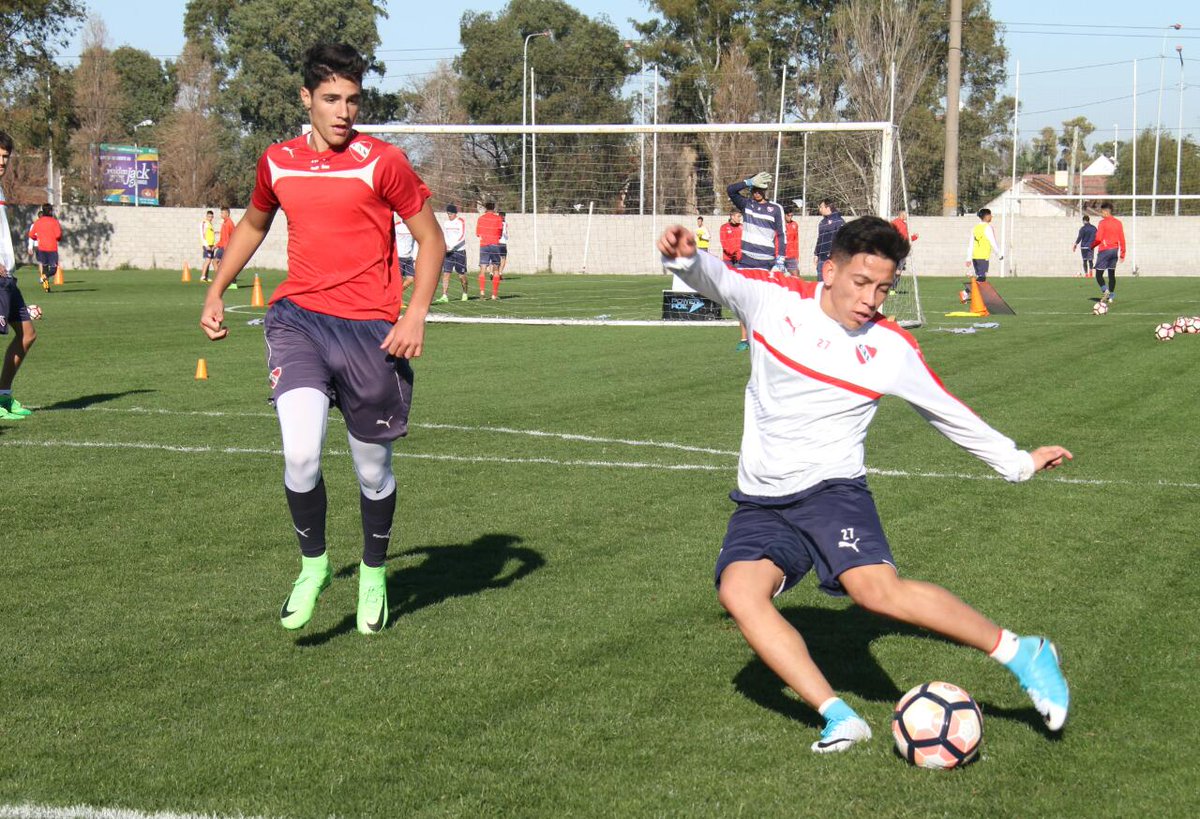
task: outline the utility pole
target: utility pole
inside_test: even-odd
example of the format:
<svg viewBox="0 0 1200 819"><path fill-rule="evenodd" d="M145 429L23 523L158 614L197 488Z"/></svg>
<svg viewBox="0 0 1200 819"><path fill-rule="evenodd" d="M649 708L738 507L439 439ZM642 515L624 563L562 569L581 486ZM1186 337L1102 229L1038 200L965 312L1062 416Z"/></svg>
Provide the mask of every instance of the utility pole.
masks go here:
<svg viewBox="0 0 1200 819"><path fill-rule="evenodd" d="M943 184L943 216L958 215L958 164L959 114L961 75L962 35L962 0L949 0L949 49L947 67L947 103L945 115L945 141Z"/></svg>

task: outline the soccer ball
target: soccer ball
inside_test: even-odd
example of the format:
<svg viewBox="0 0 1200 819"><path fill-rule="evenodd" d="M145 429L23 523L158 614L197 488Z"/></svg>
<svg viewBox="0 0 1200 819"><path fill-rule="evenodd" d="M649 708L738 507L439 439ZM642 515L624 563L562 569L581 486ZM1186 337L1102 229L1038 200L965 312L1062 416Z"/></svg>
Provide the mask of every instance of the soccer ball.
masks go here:
<svg viewBox="0 0 1200 819"><path fill-rule="evenodd" d="M955 768L970 762L977 755L982 737L982 716L979 707L965 690L947 682L929 682L911 689L899 701L893 714L892 730L898 752L910 763L920 767L939 769Z"/></svg>
<svg viewBox="0 0 1200 819"><path fill-rule="evenodd" d="M1155 338L1160 341L1168 341L1173 339L1176 333L1175 327L1173 323L1161 323L1155 327Z"/></svg>
<svg viewBox="0 0 1200 819"><path fill-rule="evenodd" d="M1172 325L1177 333L1182 333L1186 332L1186 324L1189 318L1184 316L1179 316L1173 323Z"/></svg>
<svg viewBox="0 0 1200 819"><path fill-rule="evenodd" d="M1200 333L1200 316L1192 316L1184 318L1184 327L1183 331L1188 334L1193 334Z"/></svg>
<svg viewBox="0 0 1200 819"><path fill-rule="evenodd" d="M28 304L27 309L29 315L32 320L40 320L43 316L43 312L39 305L33 304Z"/></svg>
<svg viewBox="0 0 1200 819"><path fill-rule="evenodd" d="M964 304L968 302L969 298L968 292L964 289L960 290L958 295L960 302Z"/></svg>
<svg viewBox="0 0 1200 819"><path fill-rule="evenodd" d="M1109 309L1108 303L1105 301L1100 301L1095 304L1093 308L1093 315L1105 315Z"/></svg>

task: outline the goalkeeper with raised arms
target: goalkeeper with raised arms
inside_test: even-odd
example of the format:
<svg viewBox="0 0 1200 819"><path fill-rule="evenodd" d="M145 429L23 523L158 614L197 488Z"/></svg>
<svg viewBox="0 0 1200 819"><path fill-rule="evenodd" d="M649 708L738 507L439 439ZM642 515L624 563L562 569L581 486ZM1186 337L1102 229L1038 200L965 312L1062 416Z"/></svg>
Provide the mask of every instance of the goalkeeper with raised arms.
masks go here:
<svg viewBox="0 0 1200 819"><path fill-rule="evenodd" d="M766 193L773 179L770 173L760 172L751 177L728 185L727 192L734 206L743 216L741 252L738 268L743 269L786 272L786 233L783 210L778 203L767 200ZM741 339L736 347L739 352L749 349L749 342L744 322L741 327ZM742 194L744 189L750 189L750 199Z"/></svg>
<svg viewBox="0 0 1200 819"><path fill-rule="evenodd" d="M872 737L868 724L836 694L812 658L801 635L775 607L772 599L815 569L820 589L831 595L846 595L869 611L924 628L989 655L1013 672L1052 732L1062 729L1070 699L1054 646L1044 637L1022 637L1003 629L943 587L900 577L866 480L864 441L882 395L895 395L907 401L939 431L1012 482L1025 481L1041 470L1055 468L1073 455L1060 445L1023 451L948 392L926 364L915 338L878 312L895 279L896 267L908 252L908 242L885 220L870 215L849 223L837 234L818 283L771 275L765 270L728 268L709 255L697 253L693 235L680 225L669 228L657 242L665 267L703 295L727 305L752 332L751 373L745 394L745 410L735 504L714 573L720 601L760 658L809 705L823 715L826 725L811 750L820 753L843 751Z"/></svg>

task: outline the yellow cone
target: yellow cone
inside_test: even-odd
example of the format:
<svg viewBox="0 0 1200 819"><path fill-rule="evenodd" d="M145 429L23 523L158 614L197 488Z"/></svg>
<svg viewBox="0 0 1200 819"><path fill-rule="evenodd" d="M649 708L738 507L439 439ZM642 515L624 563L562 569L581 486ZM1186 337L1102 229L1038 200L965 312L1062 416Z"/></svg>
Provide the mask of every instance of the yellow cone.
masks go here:
<svg viewBox="0 0 1200 819"><path fill-rule="evenodd" d="M182 267L182 272L181 283L190 283L192 279L191 278L191 274L190 267L187 261L184 261Z"/></svg>
<svg viewBox="0 0 1200 819"><path fill-rule="evenodd" d="M195 380L207 380L208 376L206 360L203 358L199 358L196 368Z"/></svg>
<svg viewBox="0 0 1200 819"><path fill-rule="evenodd" d="M251 303L251 307L265 307L265 301L260 277L257 273L254 278Z"/></svg>

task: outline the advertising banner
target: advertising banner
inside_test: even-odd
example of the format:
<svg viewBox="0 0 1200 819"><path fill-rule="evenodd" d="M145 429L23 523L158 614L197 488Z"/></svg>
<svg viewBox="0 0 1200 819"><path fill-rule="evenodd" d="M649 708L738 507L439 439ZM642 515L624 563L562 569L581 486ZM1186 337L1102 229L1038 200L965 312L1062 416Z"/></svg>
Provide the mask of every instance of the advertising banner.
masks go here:
<svg viewBox="0 0 1200 819"><path fill-rule="evenodd" d="M159 202L158 164L159 160L158 150L152 147L124 145L101 144L99 157L103 184L103 202L111 203L157 206Z"/></svg>

